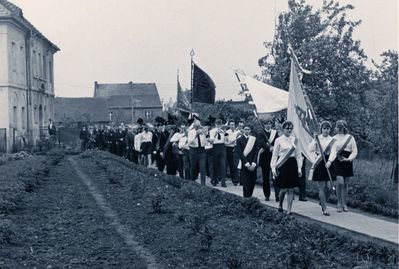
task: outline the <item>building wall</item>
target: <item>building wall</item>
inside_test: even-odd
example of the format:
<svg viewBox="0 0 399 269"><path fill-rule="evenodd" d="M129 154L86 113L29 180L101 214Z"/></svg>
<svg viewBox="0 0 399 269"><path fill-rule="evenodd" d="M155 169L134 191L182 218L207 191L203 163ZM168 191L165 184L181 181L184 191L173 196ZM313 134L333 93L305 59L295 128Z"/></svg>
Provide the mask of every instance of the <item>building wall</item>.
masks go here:
<svg viewBox="0 0 399 269"><path fill-rule="evenodd" d="M7 150L17 150L29 144L35 145L40 138L42 134L48 134L45 130L48 123L48 118L53 118L54 114L53 102L54 102L53 58L54 50L48 43L39 37L34 36L27 39L26 33L14 23L9 22L0 24L0 124L0 128L7 128Z"/></svg>
<svg viewBox="0 0 399 269"><path fill-rule="evenodd" d="M109 108L110 113L112 113L112 121L116 123L120 123L122 122L127 124L132 123L136 123L138 118L142 118L145 122L153 122L156 116L162 116L162 109L160 108L134 108L132 114L132 109L130 108Z"/></svg>

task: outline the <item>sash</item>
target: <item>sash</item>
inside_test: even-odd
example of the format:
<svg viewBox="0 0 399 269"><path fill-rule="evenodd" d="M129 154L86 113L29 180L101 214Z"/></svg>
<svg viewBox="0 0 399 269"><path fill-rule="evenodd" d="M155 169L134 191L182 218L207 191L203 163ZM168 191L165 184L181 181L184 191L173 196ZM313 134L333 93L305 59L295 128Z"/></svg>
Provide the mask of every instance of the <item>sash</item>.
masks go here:
<svg viewBox="0 0 399 269"><path fill-rule="evenodd" d="M312 180L313 178L315 168L323 159L323 155L326 156L327 153L330 149L335 141L334 137L329 143L325 149L322 153L322 154L320 154L312 165L309 172L308 179L308 180ZM316 143L317 148L318 147L318 143ZM320 150L321 152L321 149Z"/></svg>
<svg viewBox="0 0 399 269"><path fill-rule="evenodd" d="M288 159L292 153L293 153L296 148L297 138L295 138L294 143L294 145L292 145L291 149L288 151L286 155L281 158L279 158L279 159L276 166L276 170L280 168Z"/></svg>
<svg viewBox="0 0 399 269"><path fill-rule="evenodd" d="M167 140L163 148L163 153L165 154L170 144L170 141L175 132L176 131L172 130L169 135Z"/></svg>
<svg viewBox="0 0 399 269"><path fill-rule="evenodd" d="M350 134L349 136L345 142L342 146L337 152L336 155L338 159L339 155L340 154L341 154L349 143L352 137Z"/></svg>
<svg viewBox="0 0 399 269"><path fill-rule="evenodd" d="M254 136L249 136L248 140L244 149L243 154L245 157L250 153L254 146L256 139ZM240 169L242 168L242 165L241 158L240 158L237 168Z"/></svg>
<svg viewBox="0 0 399 269"><path fill-rule="evenodd" d="M272 129L270 133L270 136L268 140L270 144L271 146L272 144L272 143L277 133L277 131Z"/></svg>

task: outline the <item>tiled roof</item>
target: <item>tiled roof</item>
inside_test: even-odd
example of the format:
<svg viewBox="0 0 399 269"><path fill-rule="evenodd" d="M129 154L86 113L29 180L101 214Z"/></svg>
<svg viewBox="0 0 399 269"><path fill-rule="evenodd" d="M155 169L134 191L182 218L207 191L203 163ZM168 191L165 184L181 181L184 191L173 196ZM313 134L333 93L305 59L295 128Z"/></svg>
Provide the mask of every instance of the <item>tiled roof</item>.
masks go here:
<svg viewBox="0 0 399 269"><path fill-rule="evenodd" d="M151 107L162 108L157 88L155 83L136 83L114 84L101 84L95 83L94 97L98 97L107 98L109 107L116 108L116 107L123 108L131 107L133 102L134 108L140 108Z"/></svg>
<svg viewBox="0 0 399 269"><path fill-rule="evenodd" d="M28 20L24 18L23 14L22 9L17 6L14 4L6 0L0 0L0 5L4 6L11 14L12 15L6 16L0 16L0 19L4 18L8 18L13 19L23 26L24 27L32 31L37 35L39 36L47 42L58 52L59 48L45 37L42 33L31 24Z"/></svg>
<svg viewBox="0 0 399 269"><path fill-rule="evenodd" d="M84 122L88 121L95 122L109 122L109 115L107 103L104 98L74 98L56 97L54 100L55 122L62 122L68 120L74 122Z"/></svg>

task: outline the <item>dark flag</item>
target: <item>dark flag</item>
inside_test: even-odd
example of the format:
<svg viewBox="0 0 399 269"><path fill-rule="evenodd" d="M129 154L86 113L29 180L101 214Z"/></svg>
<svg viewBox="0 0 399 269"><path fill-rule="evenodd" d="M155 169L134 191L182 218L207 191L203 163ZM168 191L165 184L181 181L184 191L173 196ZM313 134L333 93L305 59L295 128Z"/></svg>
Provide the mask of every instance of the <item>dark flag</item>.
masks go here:
<svg viewBox="0 0 399 269"><path fill-rule="evenodd" d="M177 81L177 107L178 109L187 110L191 110L191 106L189 101L185 93L184 93L182 89L179 81Z"/></svg>
<svg viewBox="0 0 399 269"><path fill-rule="evenodd" d="M193 66L193 83L192 102L204 103L213 104L215 103L215 89L216 87L213 81L207 73L206 73L201 69L194 63Z"/></svg>

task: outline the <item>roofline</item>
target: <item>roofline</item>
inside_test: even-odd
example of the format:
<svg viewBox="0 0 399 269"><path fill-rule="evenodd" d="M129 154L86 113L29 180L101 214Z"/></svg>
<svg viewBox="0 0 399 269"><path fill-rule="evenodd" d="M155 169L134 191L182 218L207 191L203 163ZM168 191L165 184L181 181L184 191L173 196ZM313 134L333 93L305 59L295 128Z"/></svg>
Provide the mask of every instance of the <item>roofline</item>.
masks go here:
<svg viewBox="0 0 399 269"><path fill-rule="evenodd" d="M56 51L60 51L60 48L48 39L25 18L24 18L22 13L21 16L18 16L11 11L11 15L7 16L2 16L0 17L0 21L10 21L14 22L17 26L20 26L24 31L33 33L32 32L37 36L38 36L45 41Z"/></svg>

